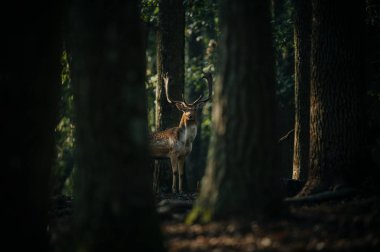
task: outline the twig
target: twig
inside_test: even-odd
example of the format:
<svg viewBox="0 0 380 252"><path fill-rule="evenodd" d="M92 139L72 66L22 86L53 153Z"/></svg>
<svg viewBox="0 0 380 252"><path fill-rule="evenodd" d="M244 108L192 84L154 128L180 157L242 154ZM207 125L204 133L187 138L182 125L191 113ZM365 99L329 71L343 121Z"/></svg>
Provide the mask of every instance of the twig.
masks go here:
<svg viewBox="0 0 380 252"><path fill-rule="evenodd" d="M291 130L284 136L279 139L278 143L279 143L285 140L289 137L292 132L294 132L294 129Z"/></svg>

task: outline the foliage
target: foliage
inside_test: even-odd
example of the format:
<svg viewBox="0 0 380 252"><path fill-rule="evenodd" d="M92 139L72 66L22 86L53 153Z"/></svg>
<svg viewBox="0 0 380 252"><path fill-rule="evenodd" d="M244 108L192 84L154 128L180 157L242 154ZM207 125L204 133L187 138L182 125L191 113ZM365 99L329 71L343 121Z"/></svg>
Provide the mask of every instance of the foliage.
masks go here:
<svg viewBox="0 0 380 252"><path fill-rule="evenodd" d="M75 127L73 123L73 95L71 87L69 60L69 56L65 50L62 55L61 64L62 64L61 81L61 98L59 104L59 123L55 129L56 141L56 159L53 168L54 194L63 194L71 196L73 192L73 179L74 159L75 139L74 135Z"/></svg>
<svg viewBox="0 0 380 252"><path fill-rule="evenodd" d="M211 72L215 72L216 55L215 51L216 47L216 41L219 34L218 23L219 25L219 20L217 10L217 4L215 0L185 0L184 2L186 11L185 15L186 21L185 37L186 41L186 73L194 72L202 73L199 71ZM204 51L195 55L191 53L190 43L198 43L197 47L206 48ZM185 78L188 80L192 81L190 76L185 76L191 79Z"/></svg>
<svg viewBox="0 0 380 252"><path fill-rule="evenodd" d="M156 103L155 101L157 80L158 77L157 74L152 74L147 70L147 77L146 84L147 100L148 104L147 108L148 112L148 127L151 132L155 131L155 118L156 118L155 114L156 112L155 107Z"/></svg>
<svg viewBox="0 0 380 252"><path fill-rule="evenodd" d="M294 80L294 53L293 30L293 19L292 21L293 10L292 5L290 0L286 0L282 2L279 1L281 12L274 11L272 18L273 34L273 40L275 53L276 65L276 75L277 85L276 92L278 101L280 106L293 106Z"/></svg>
<svg viewBox="0 0 380 252"><path fill-rule="evenodd" d="M218 8L217 1L213 0L185 0L184 4L186 11L186 34L187 36L193 33L202 33L202 36L207 37L210 39L215 38L215 34L218 33L218 28L219 20L217 12Z"/></svg>
<svg viewBox="0 0 380 252"><path fill-rule="evenodd" d="M141 3L141 15L142 19L145 23L150 24L155 26L157 24L159 8L158 5L159 0L142 0Z"/></svg>
<svg viewBox="0 0 380 252"><path fill-rule="evenodd" d="M205 80L201 79L203 72L207 72L211 73L215 76L217 72L217 64L218 60L217 53L217 43L219 35L219 22L217 1L213 0L184 0L186 12L185 13L186 22L185 35L185 85L187 100L192 101L201 95L208 95L207 85ZM198 150L192 156L192 174L187 177L193 179L189 182L190 188L195 190L199 181L203 175L207 160L209 142L211 134L211 128L212 124L211 115L212 102L207 102L200 113L200 130L197 142L196 142Z"/></svg>

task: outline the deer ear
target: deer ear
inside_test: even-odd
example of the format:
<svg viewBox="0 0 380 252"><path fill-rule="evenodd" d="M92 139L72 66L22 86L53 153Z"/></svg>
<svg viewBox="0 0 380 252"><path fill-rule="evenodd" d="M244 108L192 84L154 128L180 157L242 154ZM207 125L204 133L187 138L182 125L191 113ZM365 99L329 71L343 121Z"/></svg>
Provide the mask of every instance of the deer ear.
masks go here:
<svg viewBox="0 0 380 252"><path fill-rule="evenodd" d="M177 103L175 104L178 110L184 111L186 108L186 106L182 103Z"/></svg>

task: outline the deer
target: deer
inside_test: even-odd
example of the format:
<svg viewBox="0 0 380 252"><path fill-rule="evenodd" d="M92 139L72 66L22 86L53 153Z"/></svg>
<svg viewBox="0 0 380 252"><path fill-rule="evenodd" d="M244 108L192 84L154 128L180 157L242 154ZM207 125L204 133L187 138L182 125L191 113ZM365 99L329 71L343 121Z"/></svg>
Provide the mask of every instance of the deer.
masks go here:
<svg viewBox="0 0 380 252"><path fill-rule="evenodd" d="M150 142L149 144L151 156L154 159L170 159L172 171L172 192L177 194L177 184L179 188L179 193L183 193L184 164L186 157L192 152L192 144L197 134L197 111L205 105L212 97L212 85L213 79L211 73L205 73L200 80L206 79L208 86L208 97L204 98L202 93L197 99L191 103L186 102L184 98L184 94L182 91L182 100L178 101L171 98L169 92L169 86L170 78L167 72L163 77L167 102L176 106L176 108L182 112L182 116L178 127L170 128L162 131L158 131L151 134ZM177 182L177 177L179 177L179 181Z"/></svg>

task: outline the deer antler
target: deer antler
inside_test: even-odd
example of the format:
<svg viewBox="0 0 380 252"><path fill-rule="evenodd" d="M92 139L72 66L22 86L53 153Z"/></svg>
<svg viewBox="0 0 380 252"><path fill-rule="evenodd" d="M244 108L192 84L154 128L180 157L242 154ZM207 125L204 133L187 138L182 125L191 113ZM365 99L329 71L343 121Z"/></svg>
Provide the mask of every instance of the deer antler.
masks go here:
<svg viewBox="0 0 380 252"><path fill-rule="evenodd" d="M207 80L208 86L208 97L202 100L203 96L203 94L202 94L191 104L189 105L195 105L199 103L203 103L206 102L211 99L212 95L212 83L213 79L211 73L203 73L203 75L201 79L199 80L205 79Z"/></svg>
<svg viewBox="0 0 380 252"><path fill-rule="evenodd" d="M187 104L183 101L179 101L173 100L170 98L169 91L169 86L168 88L170 78L168 74L169 73L167 73L163 75L163 79L165 86L165 90L167 101L172 104L173 103L181 103L186 105ZM183 98L183 93L182 96Z"/></svg>
<svg viewBox="0 0 380 252"><path fill-rule="evenodd" d="M211 73L202 73L204 74L200 80L205 79L207 80L208 86L208 97L204 99L201 98L203 98L203 94L202 94L192 103L187 103L184 97L184 93L182 91L182 101L173 100L170 98L169 89L169 82L170 78L168 74L169 73L167 73L162 76L165 85L165 89L167 101L172 104L173 103L179 103L187 107L196 105L196 104L200 103L204 103L211 99L212 93L212 83L213 79Z"/></svg>

